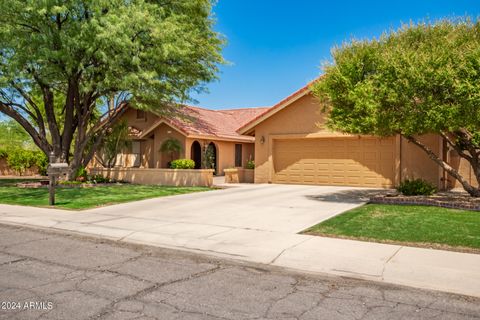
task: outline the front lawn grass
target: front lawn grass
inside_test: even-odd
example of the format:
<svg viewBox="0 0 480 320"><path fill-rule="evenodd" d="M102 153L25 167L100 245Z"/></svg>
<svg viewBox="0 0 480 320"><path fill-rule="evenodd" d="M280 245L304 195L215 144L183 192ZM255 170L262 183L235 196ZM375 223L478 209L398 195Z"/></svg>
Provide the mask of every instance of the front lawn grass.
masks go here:
<svg viewBox="0 0 480 320"><path fill-rule="evenodd" d="M204 187L176 187L148 185L136 185L127 184L123 185L102 186L87 188L56 188L56 207L67 209L86 209L95 207L115 204L158 197L183 194L187 193L211 190L210 188ZM0 179L0 203L5 204L44 207L48 206L48 188L20 188L15 186L16 183L24 181L31 181L33 180L11 179Z"/></svg>
<svg viewBox="0 0 480 320"><path fill-rule="evenodd" d="M467 248L472 248L474 252L480 252L480 212L450 209L429 206L368 204L334 217L308 229L304 233L316 235L358 239L362 240L413 245L443 249L454 249L461 250Z"/></svg>
<svg viewBox="0 0 480 320"><path fill-rule="evenodd" d="M22 178L8 178L6 179L0 178L0 187L9 186L13 186L17 183L24 182L37 181L41 179L29 178L28 179Z"/></svg>

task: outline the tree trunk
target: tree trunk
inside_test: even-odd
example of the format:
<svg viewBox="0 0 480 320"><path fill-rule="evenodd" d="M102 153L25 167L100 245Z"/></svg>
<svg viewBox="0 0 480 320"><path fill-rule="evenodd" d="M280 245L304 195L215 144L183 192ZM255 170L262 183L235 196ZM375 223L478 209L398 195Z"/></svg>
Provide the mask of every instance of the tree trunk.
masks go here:
<svg viewBox="0 0 480 320"><path fill-rule="evenodd" d="M73 155L73 157L69 165L69 169L67 173L66 179L70 181L76 179L76 175L81 166L81 159L83 152L83 150L79 150L75 149Z"/></svg>
<svg viewBox="0 0 480 320"><path fill-rule="evenodd" d="M463 187L465 191L469 193L473 197L480 197L480 189L473 186L454 168L447 163L436 154L429 147L413 137L414 136L405 136L406 139L414 144L423 150L427 155L427 156L441 167L459 182ZM468 159L467 159L470 163L472 166L472 162Z"/></svg>
<svg viewBox="0 0 480 320"><path fill-rule="evenodd" d="M54 97L52 89L35 76L42 93L45 111L44 115L40 112L33 99L20 87L16 89L35 110L31 113L25 105L21 105L14 101L0 102L0 112L10 117L20 124L32 138L35 143L45 154L49 158L52 151L56 162L64 162L69 163L69 169L67 173L67 180L75 180L79 167L86 167L95 154L102 141L107 129L125 112L124 103L114 107L113 97L109 101L109 112L103 115L97 123L91 123L91 117L96 107L95 103L100 95L94 91L88 92L80 92L79 74L75 74L73 78L69 79L67 93L65 98L63 112L65 117L63 125L63 132L61 132L56 118ZM45 124L47 124L50 135L47 139ZM32 118L36 124L32 124L30 119L26 117L25 113ZM73 157L69 156L73 142Z"/></svg>

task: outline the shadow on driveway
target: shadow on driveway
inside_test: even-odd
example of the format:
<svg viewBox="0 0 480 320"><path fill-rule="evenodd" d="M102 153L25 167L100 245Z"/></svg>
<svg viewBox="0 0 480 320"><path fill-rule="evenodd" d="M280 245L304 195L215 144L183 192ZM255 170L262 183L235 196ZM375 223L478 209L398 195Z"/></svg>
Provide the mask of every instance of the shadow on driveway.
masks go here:
<svg viewBox="0 0 480 320"><path fill-rule="evenodd" d="M359 203L368 202L372 197L380 195L391 194L396 191L392 189L348 189L346 190L341 190L329 193L314 195L307 195L306 198L312 200L329 202L352 203Z"/></svg>

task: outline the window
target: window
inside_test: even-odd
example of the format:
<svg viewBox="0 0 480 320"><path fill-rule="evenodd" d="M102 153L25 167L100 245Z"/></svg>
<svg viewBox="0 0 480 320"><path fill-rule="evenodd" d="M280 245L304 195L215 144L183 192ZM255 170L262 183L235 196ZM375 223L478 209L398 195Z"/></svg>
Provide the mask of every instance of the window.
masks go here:
<svg viewBox="0 0 480 320"><path fill-rule="evenodd" d="M235 144L235 166L238 167L242 167L242 144Z"/></svg>
<svg viewBox="0 0 480 320"><path fill-rule="evenodd" d="M142 120L146 119L146 114L144 110L136 110L136 119L138 120Z"/></svg>
<svg viewBox="0 0 480 320"><path fill-rule="evenodd" d="M141 148L140 141L132 141L131 146L130 162L130 166L135 167L140 167L141 161L141 156L140 151L141 153Z"/></svg>

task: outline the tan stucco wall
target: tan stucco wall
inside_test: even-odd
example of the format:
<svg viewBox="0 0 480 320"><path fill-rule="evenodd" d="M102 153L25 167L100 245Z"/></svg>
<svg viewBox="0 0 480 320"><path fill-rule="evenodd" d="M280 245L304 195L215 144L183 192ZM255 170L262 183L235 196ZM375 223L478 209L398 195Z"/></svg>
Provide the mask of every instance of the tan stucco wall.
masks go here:
<svg viewBox="0 0 480 320"><path fill-rule="evenodd" d="M233 167L234 165L234 143L231 142L217 141L213 143L215 143L217 150L217 167L218 165L217 172L216 170L217 175L223 175L224 173L224 169L226 168Z"/></svg>
<svg viewBox="0 0 480 320"><path fill-rule="evenodd" d="M136 119L136 110L129 107L121 117L120 120L127 120L128 125L136 128L143 131L144 130L152 126L157 119L158 121L158 116L148 112L146 112L146 118L144 119Z"/></svg>
<svg viewBox="0 0 480 320"><path fill-rule="evenodd" d="M174 159L185 158L185 152L186 150L185 145L186 139L184 135L171 127L163 123L159 126L153 131L154 137L154 142L152 151L153 155L153 162L155 168L168 168L168 162L171 161L171 157L169 153L163 153L159 151L163 142L169 139L174 139L179 140L184 149L178 154L174 155Z"/></svg>
<svg viewBox="0 0 480 320"><path fill-rule="evenodd" d="M125 113L121 116L119 121L126 120L129 126L141 131L143 131L149 128L158 120L158 116L151 113L147 112L146 113L145 119L136 119L137 111L134 109L130 108L125 111ZM146 139L140 140L140 150L141 156L140 163L140 167L145 168L150 168L155 167L155 154L153 151L154 143L154 139L149 136ZM124 150L123 152L124 166L129 167L133 165L132 157L130 155L131 150ZM97 167L101 165L95 159L90 163L90 167Z"/></svg>
<svg viewBox="0 0 480 320"><path fill-rule="evenodd" d="M466 159L462 158L453 150L451 150L448 155L448 160L450 165L459 171L459 172L470 184L474 186L478 186L478 183L474 175L472 168L470 164ZM454 178L449 175L444 175L447 180L447 186L451 188L462 188L462 185Z"/></svg>
<svg viewBox="0 0 480 320"><path fill-rule="evenodd" d="M401 141L401 176L402 180L406 179L423 178L439 188L443 188L443 183L441 179L443 176L443 170L427 156L425 152L417 146L407 141L406 139L402 138ZM443 151L443 143L438 135L429 134L419 137L419 140L426 145L438 155L442 155Z"/></svg>
<svg viewBox="0 0 480 320"><path fill-rule="evenodd" d="M213 185L213 170L207 170L203 169L199 170L179 169L153 169L131 168L114 168L110 169L104 168L92 168L90 170L91 174L100 174L109 178L121 181L125 181L136 184L158 185L177 186L202 186L209 187Z"/></svg>
<svg viewBox="0 0 480 320"><path fill-rule="evenodd" d="M272 140L272 136L277 135L309 134L324 131L326 130L316 125L325 123L325 115L321 111L318 102L312 95L306 95L293 103L284 109L278 112L255 127L255 183L264 183L271 182L270 172L273 165L273 160L269 150ZM263 136L264 143L259 143Z"/></svg>
<svg viewBox="0 0 480 320"><path fill-rule="evenodd" d="M251 160L255 160L255 144L253 143L245 143L243 144L242 159L243 157L242 162L244 169L246 166L248 161Z"/></svg>
<svg viewBox="0 0 480 320"><path fill-rule="evenodd" d="M148 138L146 139L141 141L141 167L146 168L154 168L154 139L152 138Z"/></svg>
<svg viewBox="0 0 480 320"><path fill-rule="evenodd" d="M191 153L191 149L192 145L195 140L187 137L185 140L185 158L188 159L192 159ZM199 142L202 147L203 145L201 141L200 140Z"/></svg>
<svg viewBox="0 0 480 320"><path fill-rule="evenodd" d="M321 112L321 108L317 100L311 94L307 94L259 124L254 128L255 140L255 161L256 165L255 174L255 183L265 183L272 182L273 154L272 150L275 139L284 138L304 138L341 137L341 133L334 133L325 128L326 113ZM443 172L434 162L427 157L425 153L416 146L404 140L397 137L395 140L395 166L397 171L395 180L395 184L406 178L423 178L433 183L439 187L443 186L441 179ZM421 138L421 140L434 150L438 151L440 155L442 144L438 136L432 135L428 135ZM260 143L261 138L265 143Z"/></svg>
<svg viewBox="0 0 480 320"><path fill-rule="evenodd" d="M428 157L424 151L402 138L402 179L411 178L422 178L434 184L440 189L462 188L462 185L454 178L448 174ZM446 143L437 135L430 134L421 137L420 140L461 174L468 182L474 186L478 185L472 169L468 161L460 157L455 150L446 150Z"/></svg>
<svg viewBox="0 0 480 320"><path fill-rule="evenodd" d="M229 168L233 168L235 165L235 144L242 144L242 161L244 168L251 155L252 160L254 157L254 143L243 143L230 141L226 141L199 139L186 138L186 147L185 158L191 159L191 147L194 141L198 141L202 148L206 145L213 141L217 149L217 175L223 175L225 169Z"/></svg>
<svg viewBox="0 0 480 320"><path fill-rule="evenodd" d="M236 168L229 168L231 169L226 169L224 170L225 176L225 183L253 183L254 181L254 170L252 169Z"/></svg>

